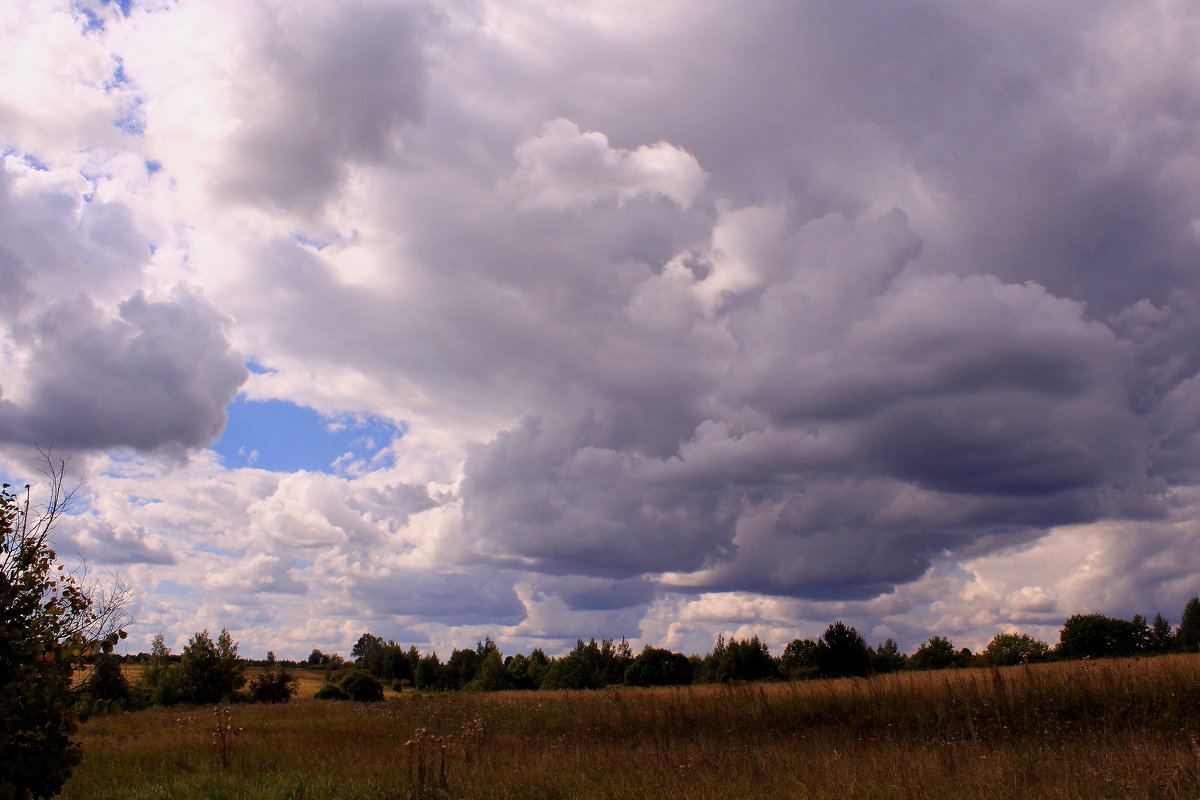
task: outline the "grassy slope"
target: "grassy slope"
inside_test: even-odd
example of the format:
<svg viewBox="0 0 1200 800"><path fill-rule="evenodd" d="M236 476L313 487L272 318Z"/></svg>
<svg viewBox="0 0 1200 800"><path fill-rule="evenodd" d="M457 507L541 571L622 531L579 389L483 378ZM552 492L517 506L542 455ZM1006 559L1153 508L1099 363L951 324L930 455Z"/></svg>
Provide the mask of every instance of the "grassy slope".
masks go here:
<svg viewBox="0 0 1200 800"><path fill-rule="evenodd" d="M412 693L379 704L361 705L303 700L282 706L235 706L234 724L243 728L226 769L214 759L212 710L157 710L91 720L81 730L86 757L64 792L64 798L516 798L1007 798L1197 798L1200 789L1200 655L1147 659L908 674L863 680L653 690L424 696ZM419 727L451 739L405 746ZM438 775L443 752L447 758L445 790Z"/></svg>

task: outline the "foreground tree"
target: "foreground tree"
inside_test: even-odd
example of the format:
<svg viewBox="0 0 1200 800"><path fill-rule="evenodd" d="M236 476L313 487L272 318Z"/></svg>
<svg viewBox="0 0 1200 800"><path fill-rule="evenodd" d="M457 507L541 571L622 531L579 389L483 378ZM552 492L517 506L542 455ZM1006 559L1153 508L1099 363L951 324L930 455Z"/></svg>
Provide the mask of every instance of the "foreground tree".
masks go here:
<svg viewBox="0 0 1200 800"><path fill-rule="evenodd" d="M68 573L58 561L49 541L56 522L71 501L71 492L63 490L64 462L47 461L47 498L38 510L33 508L28 485L21 497L11 491L9 483L0 487L0 766L0 798L41 798L56 795L80 758L79 746L70 739L77 728L74 709L79 698L73 682L74 672L97 654L109 652L124 632L120 630L121 612L129 596L120 588L107 594L85 585L81 577Z"/></svg>

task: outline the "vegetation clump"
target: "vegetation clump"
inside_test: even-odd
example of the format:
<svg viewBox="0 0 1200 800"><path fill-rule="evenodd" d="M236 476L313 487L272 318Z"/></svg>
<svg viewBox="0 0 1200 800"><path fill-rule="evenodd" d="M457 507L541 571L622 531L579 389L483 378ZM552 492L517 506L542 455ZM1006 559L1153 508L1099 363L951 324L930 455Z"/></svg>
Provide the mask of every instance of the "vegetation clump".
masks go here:
<svg viewBox="0 0 1200 800"><path fill-rule="evenodd" d="M383 687L379 680L365 670L356 670L347 674L341 681L341 688L351 700L358 702L375 702L383 699Z"/></svg>
<svg viewBox="0 0 1200 800"><path fill-rule="evenodd" d="M339 685L332 683L326 683L314 694L314 698L318 700L351 700L350 695Z"/></svg>

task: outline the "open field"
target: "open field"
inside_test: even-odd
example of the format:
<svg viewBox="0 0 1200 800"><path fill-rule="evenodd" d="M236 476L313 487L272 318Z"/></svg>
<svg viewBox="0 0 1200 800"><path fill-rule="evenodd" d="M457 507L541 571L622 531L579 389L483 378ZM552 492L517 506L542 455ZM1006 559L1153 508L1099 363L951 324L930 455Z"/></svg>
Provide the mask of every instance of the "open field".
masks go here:
<svg viewBox="0 0 1200 800"><path fill-rule="evenodd" d="M80 728L86 757L65 789L64 798L230 798L626 798L1189 798L1200 798L1200 656L1166 656L1150 659L1069 663L1000 669L914 673L839 681L588 692L425 695L414 693L369 705L303 700L280 706L233 706L231 716L242 732L227 744L228 765L221 767L220 748L213 745L213 709L165 709L93 719Z"/></svg>
<svg viewBox="0 0 1200 800"><path fill-rule="evenodd" d="M304 667L288 668L289 673L298 681L297 700L311 699L325 682L325 671L323 667L308 668ZM139 663L122 664L121 669L127 680L132 684L140 680L144 665ZM254 676L267 671L267 667L247 666L244 673L247 681ZM388 686L384 686L385 698L395 698L401 696ZM82 681L87 677L88 672L81 671L77 680Z"/></svg>

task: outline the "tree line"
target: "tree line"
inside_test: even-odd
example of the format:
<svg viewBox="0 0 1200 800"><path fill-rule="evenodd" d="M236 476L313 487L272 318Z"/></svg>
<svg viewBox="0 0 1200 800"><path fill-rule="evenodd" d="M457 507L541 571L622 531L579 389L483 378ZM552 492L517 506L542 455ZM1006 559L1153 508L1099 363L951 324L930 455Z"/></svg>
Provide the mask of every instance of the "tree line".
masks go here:
<svg viewBox="0 0 1200 800"><path fill-rule="evenodd" d="M946 637L933 635L910 654L902 653L893 638L871 647L856 629L837 620L818 639L795 639L776 657L756 635L746 639L718 637L712 650L704 655L688 655L647 645L636 656L626 639L578 640L571 652L553 659L537 648L530 653L504 656L490 636L472 648L455 649L444 663L436 653L425 653L365 632L352 647L351 662L313 650L306 663L334 672L351 666L398 690L409 688L438 691L470 691L588 689L614 685L643 686L685 685L734 681L797 680L863 676L907 670L930 670L976 666L1004 666L1053 660L1133 656L1200 651L1200 597L1192 597L1184 607L1180 626L1174 627L1159 613L1152 622L1137 614L1130 621L1098 614L1076 614L1067 619L1054 646L1024 633L998 633L979 653L957 647Z"/></svg>

